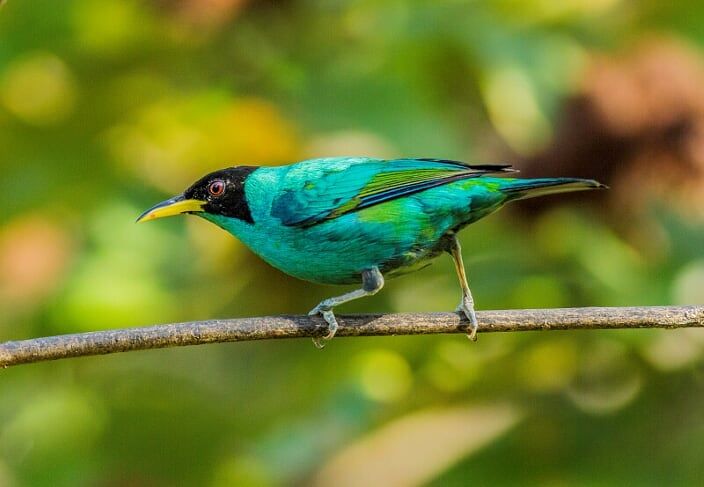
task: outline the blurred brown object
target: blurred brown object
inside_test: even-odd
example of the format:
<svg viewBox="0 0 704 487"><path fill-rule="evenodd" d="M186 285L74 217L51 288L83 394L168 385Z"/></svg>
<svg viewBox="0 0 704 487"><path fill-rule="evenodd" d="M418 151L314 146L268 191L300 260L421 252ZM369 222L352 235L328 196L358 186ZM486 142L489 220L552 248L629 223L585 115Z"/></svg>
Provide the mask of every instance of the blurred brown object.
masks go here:
<svg viewBox="0 0 704 487"><path fill-rule="evenodd" d="M248 2L247 0L157 0L156 4L171 12L186 23L202 27L215 27L224 24L234 17Z"/></svg>
<svg viewBox="0 0 704 487"><path fill-rule="evenodd" d="M0 305L5 313L19 306L36 301L49 294L60 281L68 267L74 250L75 244L66 230L49 219L41 216L25 215L0 228Z"/></svg>
<svg viewBox="0 0 704 487"><path fill-rule="evenodd" d="M594 178L612 187L608 200L618 208L618 214L631 215L641 213L652 201L661 201L685 213L704 217L704 88L704 65L702 54L681 42L670 39L654 38L640 43L620 55L598 55L594 57L578 93L566 101L553 143L544 151L522 162L523 176L574 176ZM537 199L526 202L533 208L550 203L546 200Z"/></svg>

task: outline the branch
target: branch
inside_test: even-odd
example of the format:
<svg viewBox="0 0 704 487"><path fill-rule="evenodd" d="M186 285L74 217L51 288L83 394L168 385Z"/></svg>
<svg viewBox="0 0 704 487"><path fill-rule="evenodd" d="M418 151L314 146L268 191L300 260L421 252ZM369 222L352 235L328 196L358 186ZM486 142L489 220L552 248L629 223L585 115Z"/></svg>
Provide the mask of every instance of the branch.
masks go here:
<svg viewBox="0 0 704 487"><path fill-rule="evenodd" d="M266 317L215 320L65 335L0 343L0 367L75 357L107 354L130 351L205 344L209 343L320 336L326 330L320 317L294 316L273 316ZM531 310L482 311L477 313L480 333L495 332L548 330L650 328L669 328L704 327L704 306L669 307L575 308ZM336 337L464 333L466 325L455 313L432 313L426 314L351 315L337 317L340 325Z"/></svg>

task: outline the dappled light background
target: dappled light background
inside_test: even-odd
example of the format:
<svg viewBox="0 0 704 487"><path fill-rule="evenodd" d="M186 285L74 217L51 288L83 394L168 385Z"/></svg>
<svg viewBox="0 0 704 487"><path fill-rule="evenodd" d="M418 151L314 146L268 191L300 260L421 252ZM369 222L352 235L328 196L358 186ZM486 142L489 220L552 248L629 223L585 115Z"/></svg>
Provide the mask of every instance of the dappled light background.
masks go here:
<svg viewBox="0 0 704 487"><path fill-rule="evenodd" d="M305 312L338 289L296 281L262 263L240 243L208 223L191 217L135 226L136 215L211 170L231 165L276 165L312 157L342 155L441 157L479 163L511 162L526 175L594 177L611 186L611 191L530 201L487 218L461 233L469 278L479 309L605 305L703 304L704 296L704 7L689 1L562 0L432 1L78 0L8 0L0 12L0 340L200 319ZM231 344L118 355L20 367L0 372L0 486L89 486L468 485L534 484L543 485L691 485L701 480L704 439L704 335L699 330L485 334L473 345L463 335L336 339L321 353L307 340ZM450 260L442 257L426 270L388 282L382 294L342 307L343 312L453 310L460 296Z"/></svg>

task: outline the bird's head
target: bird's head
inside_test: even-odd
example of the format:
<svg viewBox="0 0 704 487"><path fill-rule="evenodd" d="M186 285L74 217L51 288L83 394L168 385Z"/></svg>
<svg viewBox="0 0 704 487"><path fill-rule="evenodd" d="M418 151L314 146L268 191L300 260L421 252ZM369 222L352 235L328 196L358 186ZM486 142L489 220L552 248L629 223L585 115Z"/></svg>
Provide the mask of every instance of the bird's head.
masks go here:
<svg viewBox="0 0 704 487"><path fill-rule="evenodd" d="M160 203L147 210L136 221L141 222L183 214L203 214L216 215L240 219L252 223L252 218L245 192L245 180L257 167L239 166L221 170L208 174L193 184L181 194Z"/></svg>

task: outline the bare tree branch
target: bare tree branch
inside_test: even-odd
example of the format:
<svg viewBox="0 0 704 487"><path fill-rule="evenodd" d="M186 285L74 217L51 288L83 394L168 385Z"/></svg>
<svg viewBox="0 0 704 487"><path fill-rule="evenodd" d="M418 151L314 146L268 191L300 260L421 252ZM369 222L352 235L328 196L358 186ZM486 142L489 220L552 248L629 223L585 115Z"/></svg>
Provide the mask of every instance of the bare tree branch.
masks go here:
<svg viewBox="0 0 704 487"><path fill-rule="evenodd" d="M12 341L0 344L0 367L83 356L97 355L131 351L213 343L285 338L313 337L324 333L324 324L320 318L303 316L273 316L266 317L214 320L56 336L19 341ZM528 310L485 311L477 313L480 326L479 333L543 330L704 327L704 306L669 307L583 308ZM340 326L337 337L460 333L464 333L466 323L455 313L356 315L338 317Z"/></svg>

